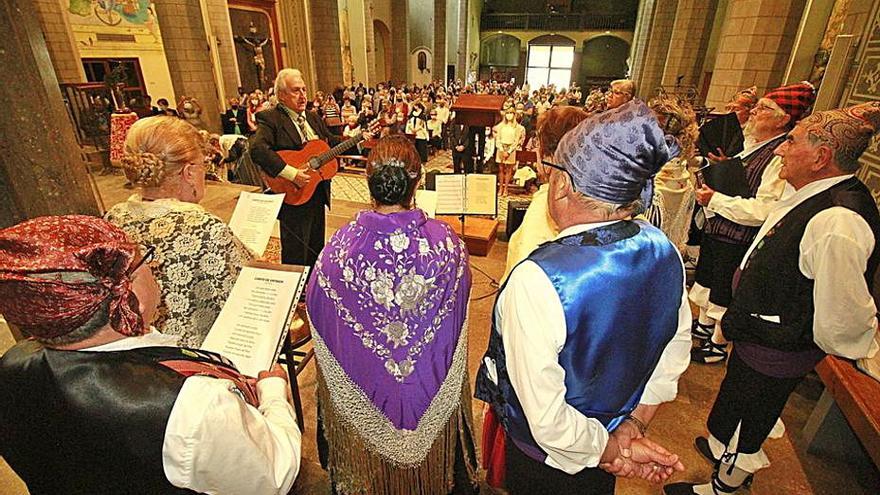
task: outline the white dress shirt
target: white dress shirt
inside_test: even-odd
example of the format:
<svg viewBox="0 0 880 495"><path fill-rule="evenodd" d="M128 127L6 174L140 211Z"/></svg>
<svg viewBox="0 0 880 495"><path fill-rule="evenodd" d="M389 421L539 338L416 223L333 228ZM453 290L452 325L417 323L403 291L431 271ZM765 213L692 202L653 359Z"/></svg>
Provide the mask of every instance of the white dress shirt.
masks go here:
<svg viewBox="0 0 880 495"><path fill-rule="evenodd" d="M780 156L774 156L762 174L761 182L754 198L743 198L739 196L732 197L717 191L713 195L706 208L708 212L720 215L736 223L747 226L758 226L763 223L774 204L781 196L785 187L786 182L778 177L782 164ZM744 159L768 142L782 135L782 134L753 145L734 157Z"/></svg>
<svg viewBox="0 0 880 495"><path fill-rule="evenodd" d="M498 296L495 315L503 342L510 379L528 421L531 433L540 447L548 454L545 464L573 475L587 467L597 467L608 440L608 432L598 420L587 417L565 402L565 371L559 363L558 355L565 344L567 334L564 310L555 289L544 271L534 262L527 260L517 266L511 273L505 288ZM664 350L640 400L644 404L652 405L673 400L677 394L677 381L689 363L691 343L691 314L685 291L682 290L677 332ZM570 227L562 231L557 239L613 223L604 222ZM490 379L496 380L494 363L487 362Z"/></svg>
<svg viewBox="0 0 880 495"><path fill-rule="evenodd" d="M300 468L301 433L298 428L293 408L287 399L287 385L282 378L274 377L261 380L256 384L260 404L259 409L249 406L235 391L231 381L204 376L191 376L185 380L172 409L165 432L163 447L163 467L167 479L175 486L209 494L287 494L291 488ZM154 346L176 346L177 337L154 332L142 336L126 338L118 341L84 350L101 352L118 351Z"/></svg>
<svg viewBox="0 0 880 495"><path fill-rule="evenodd" d="M877 309L864 279L867 263L875 244L874 236L867 222L855 212L845 207L832 207L820 212L808 222L799 246L799 267L802 274L814 282L813 296L814 302L813 333L815 342L824 352L852 359L870 357L877 353L878 344L874 339L877 329ZM792 209L806 200L853 176L845 175L815 181L796 191L789 185L783 197L771 211L740 265L741 270L759 241Z"/></svg>

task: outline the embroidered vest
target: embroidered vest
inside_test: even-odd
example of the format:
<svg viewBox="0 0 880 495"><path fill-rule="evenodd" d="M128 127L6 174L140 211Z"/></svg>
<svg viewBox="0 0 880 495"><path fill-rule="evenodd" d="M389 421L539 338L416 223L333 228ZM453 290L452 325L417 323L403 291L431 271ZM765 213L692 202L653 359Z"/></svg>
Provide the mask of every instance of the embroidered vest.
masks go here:
<svg viewBox="0 0 880 495"><path fill-rule="evenodd" d="M565 371L566 402L585 416L599 420L609 431L614 430L637 405L666 345L676 333L683 288L682 264L676 250L661 231L642 221L624 221L545 243L527 258L541 267L551 281L562 303L566 322L566 340L557 360ZM507 374L505 349L494 320L488 350L478 374L476 385L476 397L492 405L508 435L524 453L542 463L547 456L531 435L528 421ZM487 358L495 362L497 384L491 380L485 362Z"/></svg>
<svg viewBox="0 0 880 495"><path fill-rule="evenodd" d="M156 347L114 352L65 351L48 349L33 341L24 341L11 348L0 360L0 452L26 484L31 494L172 494L195 493L172 486L165 477L162 456L165 429L174 403L187 376L201 374L232 379L237 374L201 351L169 347Z"/></svg>
<svg viewBox="0 0 880 495"><path fill-rule="evenodd" d="M704 230L705 233L729 243L740 244L751 244L758 232L760 227L753 227L742 225L717 214L707 220ZM749 194L746 198L755 198L760 185L763 173L774 157L774 150L786 137L781 136L770 141L746 157L743 162L749 187Z"/></svg>
<svg viewBox="0 0 880 495"><path fill-rule="evenodd" d="M868 189L857 178L850 178L802 202L785 215L760 241L749 257L742 272L731 303L723 319L722 325L726 337L732 340L746 341L782 351L796 351L817 349L813 336L813 318L814 312L813 289L814 282L799 271L800 243L809 221L822 210L837 206L845 207L857 213L868 223L876 240L880 240L880 214ZM875 281L880 263L880 242L875 242L874 250L868 260L865 280L873 294L878 287ZM779 316L778 323L751 315Z"/></svg>

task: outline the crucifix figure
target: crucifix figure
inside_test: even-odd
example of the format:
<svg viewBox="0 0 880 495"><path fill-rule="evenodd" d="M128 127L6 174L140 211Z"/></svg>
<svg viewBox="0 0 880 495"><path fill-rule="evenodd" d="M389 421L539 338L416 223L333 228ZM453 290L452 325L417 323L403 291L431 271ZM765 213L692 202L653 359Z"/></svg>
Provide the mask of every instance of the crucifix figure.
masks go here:
<svg viewBox="0 0 880 495"><path fill-rule="evenodd" d="M265 60L263 52L263 48L269 41L268 37L260 39L257 35L257 29L253 22L250 22L249 29L249 36L236 36L235 41L245 44L253 53L253 61L256 72L257 80L257 89L262 88L263 78L263 72L265 69Z"/></svg>

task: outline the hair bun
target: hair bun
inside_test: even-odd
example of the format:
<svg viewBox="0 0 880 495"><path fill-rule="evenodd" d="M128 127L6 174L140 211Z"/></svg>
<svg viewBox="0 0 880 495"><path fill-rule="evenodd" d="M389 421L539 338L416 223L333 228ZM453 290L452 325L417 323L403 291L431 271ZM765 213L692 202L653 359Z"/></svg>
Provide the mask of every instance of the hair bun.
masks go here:
<svg viewBox="0 0 880 495"><path fill-rule="evenodd" d="M370 192L374 199L381 204L386 205L398 204L406 198L409 191L410 179L409 175L403 166L391 163L374 165L373 173L368 178L368 184Z"/></svg>
<svg viewBox="0 0 880 495"><path fill-rule="evenodd" d="M121 162L125 171L126 177L134 184L146 187L159 187L165 174L165 161L155 154L141 151L133 152L126 150Z"/></svg>

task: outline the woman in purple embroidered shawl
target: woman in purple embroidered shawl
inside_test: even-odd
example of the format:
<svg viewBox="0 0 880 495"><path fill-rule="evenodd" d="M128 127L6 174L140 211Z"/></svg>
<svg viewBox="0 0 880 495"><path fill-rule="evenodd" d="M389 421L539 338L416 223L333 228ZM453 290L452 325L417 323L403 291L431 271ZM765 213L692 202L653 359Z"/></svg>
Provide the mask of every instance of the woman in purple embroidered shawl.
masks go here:
<svg viewBox="0 0 880 495"><path fill-rule="evenodd" d="M355 220L335 233L322 252L309 282L307 301L318 367L318 395L320 416L319 441L329 444L327 464L337 493L422 494L470 493L474 489L475 461L467 364L467 310L471 281L466 248L447 224L427 217L423 211L413 207L413 196L421 176L420 156L405 135L384 137L371 152L367 173L374 208L360 212Z"/></svg>

